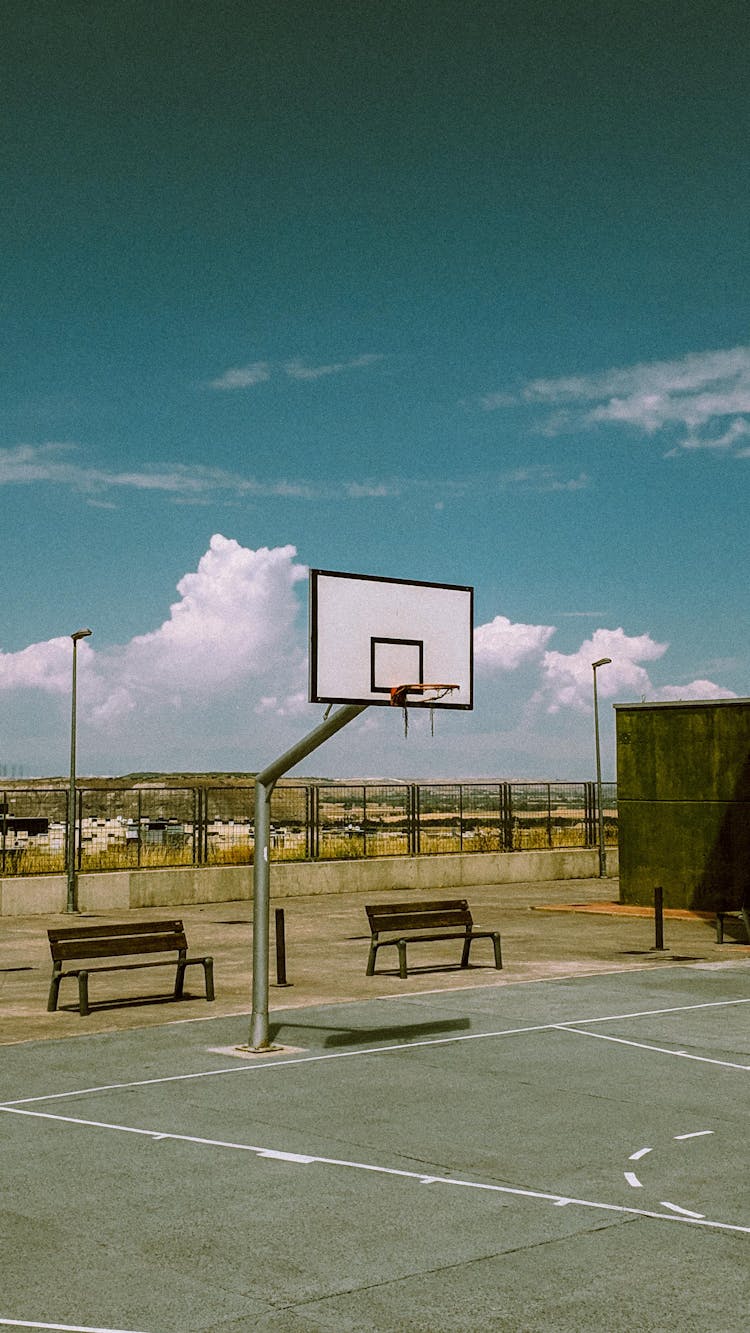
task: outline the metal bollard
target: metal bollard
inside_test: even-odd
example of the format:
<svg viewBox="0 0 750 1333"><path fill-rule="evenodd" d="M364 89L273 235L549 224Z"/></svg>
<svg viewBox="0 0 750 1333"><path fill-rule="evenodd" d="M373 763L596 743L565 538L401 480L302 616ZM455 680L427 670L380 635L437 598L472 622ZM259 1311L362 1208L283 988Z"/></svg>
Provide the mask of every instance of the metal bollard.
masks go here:
<svg viewBox="0 0 750 1333"><path fill-rule="evenodd" d="M654 912L655 934L655 943L653 948L660 951L665 949L664 940L663 911L663 889L660 885L654 888Z"/></svg>
<svg viewBox="0 0 750 1333"><path fill-rule="evenodd" d="M276 958L276 986L283 987L289 985L286 975L285 917L283 909L277 908L275 912L275 936Z"/></svg>

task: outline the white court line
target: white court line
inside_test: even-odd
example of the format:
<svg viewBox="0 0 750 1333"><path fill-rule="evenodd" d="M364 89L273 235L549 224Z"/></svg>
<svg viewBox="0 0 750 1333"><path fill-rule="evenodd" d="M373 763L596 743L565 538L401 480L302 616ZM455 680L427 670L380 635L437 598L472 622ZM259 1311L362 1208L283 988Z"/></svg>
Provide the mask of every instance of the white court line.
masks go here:
<svg viewBox="0 0 750 1333"><path fill-rule="evenodd" d="M631 1154L629 1158L630 1161L638 1161L653 1150L649 1147L644 1147Z"/></svg>
<svg viewBox="0 0 750 1333"><path fill-rule="evenodd" d="M661 1207L669 1209L682 1216L693 1219L702 1219L705 1215L681 1207L667 1201L661 1201Z"/></svg>
<svg viewBox="0 0 750 1333"><path fill-rule="evenodd" d="M61 1330L65 1333L136 1333L136 1330L124 1330L58 1323L21 1320L0 1317L0 1326L5 1326L49 1330Z"/></svg>
<svg viewBox="0 0 750 1333"><path fill-rule="evenodd" d="M634 1188L643 1188L642 1183L633 1172L628 1171L624 1173L625 1179L630 1186Z"/></svg>
<svg viewBox="0 0 750 1333"><path fill-rule="evenodd" d="M575 1035L593 1038L633 1047L639 1049L673 1056L697 1062L744 1071L750 1071L750 1065L746 1065L694 1055L684 1051L638 1042L601 1033L588 1032L581 1028L566 1025L557 1025L560 1030L570 1032Z"/></svg>
<svg viewBox="0 0 750 1333"><path fill-rule="evenodd" d="M271 1148L153 1130L113 1123L96 1121L10 1107L0 1107L5 1113L136 1135L158 1141L167 1140L252 1153L256 1156L307 1165L314 1164L351 1169L379 1175L416 1181L421 1184L443 1185L548 1202L558 1207L571 1205L594 1210L667 1221L717 1230L750 1235L750 1227L727 1223L683 1212L660 1212L536 1190L499 1185L486 1182L439 1176L369 1163L314 1155L291 1154Z"/></svg>
<svg viewBox="0 0 750 1333"><path fill-rule="evenodd" d="M369 1056L442 1045L559 1030L576 1030L577 1023L593 1024L745 1004L750 1004L750 997L732 1000L709 1002L644 1011L577 1019L522 1027L397 1043L391 1045L282 1059L272 1057L262 1062L176 1075L87 1087L68 1091L3 1101L0 1108L19 1106L114 1090L120 1090L229 1075L246 1074L304 1064ZM661 1048L644 1046L643 1049L659 1050ZM601 1034L580 1033L584 1035L596 1036ZM694 1060L701 1057L685 1056ZM728 1067L747 1068L741 1065Z"/></svg>
<svg viewBox="0 0 750 1333"><path fill-rule="evenodd" d="M674 1136L675 1141L683 1141L704 1136L713 1135L715 1131L707 1130L699 1131Z"/></svg>

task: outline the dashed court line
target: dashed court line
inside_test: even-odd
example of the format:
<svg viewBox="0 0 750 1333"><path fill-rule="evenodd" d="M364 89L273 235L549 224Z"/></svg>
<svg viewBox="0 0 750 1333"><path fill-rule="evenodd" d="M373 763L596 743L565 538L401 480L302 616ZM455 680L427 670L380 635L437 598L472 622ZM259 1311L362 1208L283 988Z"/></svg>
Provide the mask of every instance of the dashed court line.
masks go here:
<svg viewBox="0 0 750 1333"><path fill-rule="evenodd" d="M483 1181L441 1176L347 1159L284 1152L270 1147L218 1140L108 1122L103 1122L14 1107L0 1107L6 1114L22 1116L140 1136L159 1142L168 1140L193 1144L200 1146L251 1153L257 1157L306 1166L315 1164L352 1170L388 1177L414 1181L422 1185L468 1189L549 1203L557 1207L572 1206L626 1216L648 1218L732 1233L750 1235L750 1227L705 1218L669 1204L661 1205L673 1211L661 1212L520 1187L512 1187Z"/></svg>

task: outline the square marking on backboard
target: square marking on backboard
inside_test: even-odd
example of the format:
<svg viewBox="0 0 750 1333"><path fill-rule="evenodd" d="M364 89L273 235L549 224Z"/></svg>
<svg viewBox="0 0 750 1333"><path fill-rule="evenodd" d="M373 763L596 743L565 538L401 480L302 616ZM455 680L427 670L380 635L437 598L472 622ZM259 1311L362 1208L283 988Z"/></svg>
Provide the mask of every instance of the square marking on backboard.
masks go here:
<svg viewBox="0 0 750 1333"><path fill-rule="evenodd" d="M390 639L371 637L371 679L370 688L375 692L389 694L394 684L418 683L423 681L424 661L424 646L422 640Z"/></svg>

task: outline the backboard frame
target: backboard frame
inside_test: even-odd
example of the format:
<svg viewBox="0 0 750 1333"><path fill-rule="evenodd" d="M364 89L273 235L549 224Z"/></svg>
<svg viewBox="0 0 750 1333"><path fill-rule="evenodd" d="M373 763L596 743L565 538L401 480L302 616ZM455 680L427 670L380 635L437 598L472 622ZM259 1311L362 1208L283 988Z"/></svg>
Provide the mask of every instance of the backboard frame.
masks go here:
<svg viewBox="0 0 750 1333"><path fill-rule="evenodd" d="M391 689L400 684L434 679L459 680L458 700L451 696L431 701L412 694L405 701L407 707L448 709L462 711L473 710L473 650L474 588L469 586L310 568L309 573L309 701L316 703L350 703L391 706ZM385 625L358 626L359 648L356 660L361 664L361 687L345 691L332 686L332 669L325 664L326 641L332 638L331 605L336 592L351 606L359 594L366 600L371 587L373 598L388 601L390 590L394 595L391 601L397 606L399 589L404 589L404 603L414 608L424 605L422 632L410 625L409 614L419 621L419 611L404 611L403 636L392 632L395 611L384 611ZM451 650L453 659L447 665L433 645L429 612L431 606L439 616L441 608L453 617ZM383 585L379 594L372 585Z"/></svg>

